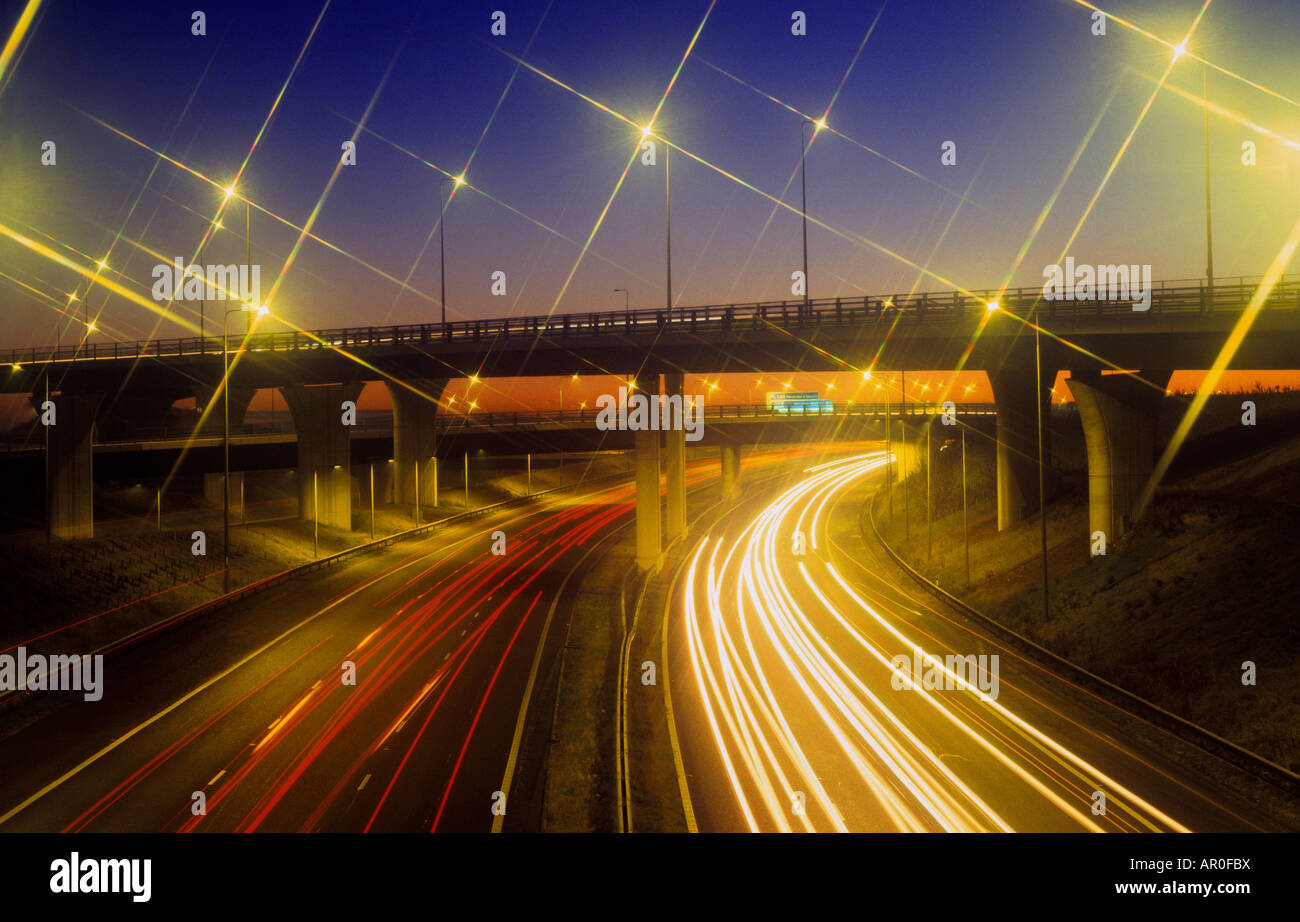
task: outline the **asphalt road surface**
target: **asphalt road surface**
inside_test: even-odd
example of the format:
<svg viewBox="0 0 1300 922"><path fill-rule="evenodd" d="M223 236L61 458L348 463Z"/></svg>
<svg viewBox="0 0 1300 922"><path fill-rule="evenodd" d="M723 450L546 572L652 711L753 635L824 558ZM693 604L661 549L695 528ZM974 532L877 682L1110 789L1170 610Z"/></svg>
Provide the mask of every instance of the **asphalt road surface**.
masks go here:
<svg viewBox="0 0 1300 922"><path fill-rule="evenodd" d="M699 830L826 831L1242 831L1278 828L1280 822L1191 765L1186 744L1135 719L1000 645L997 640L932 600L861 537L858 514L881 474L881 452L811 468L800 481L762 508L738 507L698 538L679 577L668 625L669 670L681 768Z"/></svg>
<svg viewBox="0 0 1300 922"><path fill-rule="evenodd" d="M541 824L541 767L554 691L554 649L567 602L603 542L632 520L632 486L624 481L561 494L396 545L341 568L287 583L139 643L105 661L104 699L94 703L68 692L53 706L12 709L0 716L0 761L11 768L0 777L0 831L399 831L535 829Z"/></svg>

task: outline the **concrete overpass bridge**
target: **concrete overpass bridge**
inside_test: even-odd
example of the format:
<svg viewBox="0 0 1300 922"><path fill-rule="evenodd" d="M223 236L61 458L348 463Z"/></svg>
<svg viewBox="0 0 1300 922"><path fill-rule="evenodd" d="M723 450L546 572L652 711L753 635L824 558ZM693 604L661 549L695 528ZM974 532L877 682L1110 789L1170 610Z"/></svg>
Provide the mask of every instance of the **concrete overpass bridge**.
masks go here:
<svg viewBox="0 0 1300 922"><path fill-rule="evenodd" d="M596 411L589 409L554 412L489 412L437 417L435 449L423 475L433 484L438 463L456 463L464 454L481 451L498 456L632 450L635 433L596 428ZM705 407L702 438L688 444L730 452L741 448L816 441L885 439L887 423L904 411L897 404L837 404L825 409L779 413L766 405L717 405ZM220 497L223 438L221 434L195 434L191 425L168 425L92 441L95 476L122 480L175 473L213 477L218 481L210 495ZM230 429L231 471L281 470L296 466L298 438L290 418L271 424L241 424ZM376 493L383 496L391 492L389 463L394 459L394 418L392 413L368 413L348 429L350 465L355 473L371 464L385 465L376 471ZM43 428L35 423L0 443L0 463L10 475L38 477L44 460ZM905 412L914 420L939 413L937 405L910 401ZM962 404L962 416L995 416L994 404Z"/></svg>
<svg viewBox="0 0 1300 922"><path fill-rule="evenodd" d="M321 518L348 527L350 442L338 409L369 381L385 380L393 400L393 451L400 502L414 502L419 467L434 457L438 438L437 399L451 378L612 373L664 381L667 395L681 395L684 373L943 369L985 370L992 384L997 414L999 527L1007 527L1037 509L1036 432L1051 384L1059 370L1068 369L1088 444L1091 528L1115 537L1128 527L1134 503L1151 469L1154 452L1151 406L1174 370L1211 368L1256 291L1258 279L1242 279L1208 288L1204 282L1156 282L1147 311L1120 300L1042 301L1040 287L1005 291L955 292L698 306L673 309L604 312L258 334L242 338L230 356L229 396L232 423L239 423L256 388L279 387L294 418L300 484L316 475L330 499ZM50 519L55 534L73 537L88 534L92 429L107 437L158 422L175 400L193 396L201 407L211 403L222 379L223 353L218 339L181 338L131 343L99 342L58 349L15 349L0 354L11 370L0 376L0 392L32 394L39 403L48 385L59 414L50 432ZM1276 284L1229 363L1229 368L1288 369L1300 366L1300 279L1290 277ZM674 510L684 507L680 470L685 446L679 431L666 439L670 534L682 527ZM659 469L660 434L643 432L632 439L646 470ZM1049 335L1041 339L1041 389L1036 381L1031 314ZM1128 376L1101 375L1113 367L1137 371L1148 386Z"/></svg>

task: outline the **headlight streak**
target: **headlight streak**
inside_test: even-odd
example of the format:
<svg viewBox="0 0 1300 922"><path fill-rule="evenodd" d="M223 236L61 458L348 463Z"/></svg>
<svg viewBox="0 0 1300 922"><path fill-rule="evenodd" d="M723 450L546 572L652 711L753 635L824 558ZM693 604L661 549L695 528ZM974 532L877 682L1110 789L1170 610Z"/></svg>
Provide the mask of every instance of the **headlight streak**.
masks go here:
<svg viewBox="0 0 1300 922"><path fill-rule="evenodd" d="M933 819L947 832L963 828L950 805L941 803L942 798L930 782L903 753L880 725L860 707L850 703L850 696L827 662L816 654L809 639L795 627L794 620L798 606L776 574L777 527L795 501L810 489L808 483L795 487L763 513L764 527L751 533L741 574L757 607L769 614L761 623L783 662L847 757L897 827L909 831L923 831L928 827L873 767L830 711L826 698L872 752ZM818 699L809 682L793 661L796 656L825 697ZM822 479L812 481L812 490L821 485Z"/></svg>
<svg viewBox="0 0 1300 922"><path fill-rule="evenodd" d="M1038 742L1077 767L1109 790L1124 796L1177 831L1184 832L1190 831L1119 782L1034 727L996 701L988 700L986 696L981 696L981 702ZM827 563L828 570L844 591L875 620L903 643L914 649L918 646L891 625L863 600L839 575L832 564ZM943 662L930 654L922 653L928 665L936 666L949 678L978 693L954 673L947 669ZM849 629L865 645L865 641L857 632ZM1084 816L1085 825L1093 825Z"/></svg>
<svg viewBox="0 0 1300 922"><path fill-rule="evenodd" d="M805 478L772 501L734 537L702 538L691 558L685 580L684 614L691 665L720 759L750 831L859 827L878 810L891 828L907 831L1011 831L1013 826L975 792L970 783L985 778L953 768L909 727L907 713L891 708L868 686L893 675L892 656L865 636L849 613L854 605L951 683L951 700L921 687L912 692L947 723L989 755L992 761L1085 830L1102 832L1104 822L1118 828L1189 830L1123 784L945 666L942 652L928 654L855 591L821 553L794 560L805 588L883 672L868 677L835 652L833 641L797 601L787 577L792 530L805 528L814 551L831 501L847 486L886 464L880 451L809 466ZM1091 791L1105 790L1112 804L1105 820L1090 815ZM791 823L791 795L797 788L806 792L806 811ZM734 610L723 609L730 581L734 581ZM849 596L850 606L835 598L836 591Z"/></svg>

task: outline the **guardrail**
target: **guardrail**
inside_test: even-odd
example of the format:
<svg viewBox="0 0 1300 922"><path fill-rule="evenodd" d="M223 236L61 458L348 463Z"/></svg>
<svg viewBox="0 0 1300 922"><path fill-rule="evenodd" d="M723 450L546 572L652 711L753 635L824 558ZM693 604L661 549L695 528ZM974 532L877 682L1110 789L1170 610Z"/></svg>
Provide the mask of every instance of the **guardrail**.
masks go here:
<svg viewBox="0 0 1300 922"><path fill-rule="evenodd" d="M866 515L874 537L890 558L914 580L989 630L1028 659L1057 673L1115 707L1159 727L1172 735L1293 795L1300 794L1300 775L1163 708L1089 671L975 608L931 580L910 564L885 540L875 522L875 504L881 492L878 488L866 502Z"/></svg>
<svg viewBox="0 0 1300 922"><path fill-rule="evenodd" d="M473 342L515 336L557 338L673 332L725 332L754 329L893 322L901 316L952 320L986 311L989 300L997 299L1001 308L1013 313L1039 303L1048 319L1134 315L1130 300L1043 301L1041 285L1002 291L944 292L706 305L694 307L526 316L522 317L255 334L237 338L236 352L296 352L324 349ZM0 364L83 362L102 360L222 355L222 338L189 337L135 342L81 343L73 346L18 349L0 352ZM1260 277L1243 277L1208 288L1204 282L1174 287L1153 283L1150 313L1182 313L1241 309L1259 284ZM1300 307L1300 279L1281 277L1270 295L1271 304Z"/></svg>

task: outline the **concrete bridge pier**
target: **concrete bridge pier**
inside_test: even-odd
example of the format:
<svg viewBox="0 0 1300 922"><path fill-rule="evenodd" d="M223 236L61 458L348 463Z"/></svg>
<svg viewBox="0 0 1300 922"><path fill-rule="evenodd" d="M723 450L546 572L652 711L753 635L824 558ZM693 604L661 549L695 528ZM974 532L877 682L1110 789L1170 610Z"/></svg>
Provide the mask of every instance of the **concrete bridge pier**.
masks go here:
<svg viewBox="0 0 1300 922"><path fill-rule="evenodd" d="M660 433L652 430L637 430L634 435L636 559L641 570L652 571L658 568L662 560L661 508L659 487L660 481Z"/></svg>
<svg viewBox="0 0 1300 922"><path fill-rule="evenodd" d="M677 428L670 428L664 431L666 480L665 540L669 542L685 535L687 530L685 490L685 431L684 426ZM684 374L680 372L671 372L664 375L664 393L669 398L676 396L682 401L683 423L685 418ZM667 411L668 406L666 402L663 409Z"/></svg>
<svg viewBox="0 0 1300 922"><path fill-rule="evenodd" d="M402 382L386 381L393 409L394 481L395 503L413 506L416 502L416 484L418 478L420 506L437 506L437 477L435 456L437 403L449 379L416 379Z"/></svg>
<svg viewBox="0 0 1300 922"><path fill-rule="evenodd" d="M1051 395L1050 390L1057 373L1055 366L1044 362L1040 384L1042 400L1035 410L1036 396L1033 352L1013 354L1003 368L988 371L997 409L996 432L996 465L998 529L1004 531L1038 511L1038 424L1042 419L1044 464L1050 467L1050 440L1047 426Z"/></svg>
<svg viewBox="0 0 1300 922"><path fill-rule="evenodd" d="M200 434L208 437L221 436L224 432L224 413L221 398L217 396L217 387L195 384L193 388L196 409L202 414L205 408L211 403L211 409L203 419L200 429ZM255 388L247 387L233 386L228 388L230 426L233 431L244 422L247 410L256 392Z"/></svg>
<svg viewBox="0 0 1300 922"><path fill-rule="evenodd" d="M321 524L342 529L351 529L351 503L350 434L342 422L342 402L355 401L363 388L363 381L314 386L292 385L280 388L293 417L297 438L298 461L299 519L306 521L318 520Z"/></svg>
<svg viewBox="0 0 1300 922"><path fill-rule="evenodd" d="M1131 529L1134 523L1137 499L1153 470L1156 454L1156 428L1158 408L1172 371L1139 372L1147 384L1125 374L1102 375L1098 372L1071 373L1068 383L1077 405L1086 443L1089 492L1089 535L1101 531L1108 544Z"/></svg>
<svg viewBox="0 0 1300 922"><path fill-rule="evenodd" d="M53 537L68 539L92 538L94 534L93 505L93 439L97 415L104 398L102 394L72 393L65 392L48 397L54 405L54 424L46 428L48 440L46 502L47 521ZM40 419L44 393L30 397Z"/></svg>
<svg viewBox="0 0 1300 922"><path fill-rule="evenodd" d="M721 470L720 474L721 496L725 499L732 499L739 496L740 450L738 445L731 443L725 443L720 446L720 462Z"/></svg>

